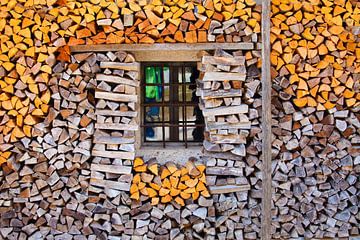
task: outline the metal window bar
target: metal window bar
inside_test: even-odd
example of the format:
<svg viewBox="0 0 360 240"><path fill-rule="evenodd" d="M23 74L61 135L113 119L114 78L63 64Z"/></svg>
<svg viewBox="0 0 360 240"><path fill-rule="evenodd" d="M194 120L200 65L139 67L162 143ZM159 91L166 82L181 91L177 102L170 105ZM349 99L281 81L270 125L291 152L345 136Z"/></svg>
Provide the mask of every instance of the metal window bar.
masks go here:
<svg viewBox="0 0 360 240"><path fill-rule="evenodd" d="M183 142L187 149L189 142L202 142L194 139L192 140L188 138L188 132L187 134L188 127L192 127L195 129L198 127L204 127L204 123L196 123L196 121L187 119L188 115L187 110L188 107L196 107L198 104L191 101L187 101L187 88L191 86L196 86L196 83L186 82L186 67L196 67L196 64L182 63L148 63L143 65L143 76L141 84L143 90L141 93L142 104L142 109L144 109L143 119L141 127L144 133L147 127L161 127L162 131L162 136L161 140L147 140L146 134L144 134L143 142L151 145L152 143L156 144L161 143L164 148L166 147L166 142ZM161 83L155 84L147 84L145 80L145 68L150 66L153 67L161 67ZM161 86L162 90L161 102L150 102L145 103L145 92L146 86ZM161 114L162 118L157 122L146 120L146 108L155 106L160 107L162 111ZM169 121L165 121L165 110L166 106L169 110L169 117L174 113L175 109L182 108L182 119L179 119L179 115L174 115L176 120L176 124L170 117ZM178 132L179 128L182 128L182 140L179 139L180 135L178 133L176 139L170 137L171 135L176 136L170 133L169 140L166 140L166 127L171 131ZM169 93L174 92L178 93L176 97L172 96L165 102L165 86L169 88ZM169 67L170 80L169 83L165 83L164 66ZM182 100L178 99L179 94L178 92L181 87L182 93ZM177 78L181 75L181 81ZM175 111L179 114L181 111Z"/></svg>

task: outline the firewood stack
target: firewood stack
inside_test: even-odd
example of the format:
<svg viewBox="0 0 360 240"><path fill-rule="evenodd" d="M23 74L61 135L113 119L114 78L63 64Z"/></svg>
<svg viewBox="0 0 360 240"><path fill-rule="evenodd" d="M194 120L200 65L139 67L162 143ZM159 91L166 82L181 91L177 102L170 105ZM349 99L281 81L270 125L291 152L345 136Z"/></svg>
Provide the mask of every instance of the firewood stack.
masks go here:
<svg viewBox="0 0 360 240"><path fill-rule="evenodd" d="M151 200L151 205L156 205L160 203L166 204L172 202L173 202L180 206L185 207L185 201L189 199L197 200L200 196L207 197L211 197L206 187L205 165L197 165L192 161L188 161L185 166L180 168L173 162L168 162L159 169L159 165L155 158L145 163L142 158L136 157L133 165L134 175L130 190L131 198L135 200L143 202L147 200Z"/></svg>
<svg viewBox="0 0 360 240"><path fill-rule="evenodd" d="M90 152L95 118L93 96L90 92L94 89L95 81L93 72L97 69L94 65L94 54L82 55L73 56L71 64L56 63L53 68L53 76L49 81L49 87L51 91L52 105L44 122L34 125L33 138L22 138L20 144L16 144L23 154L15 157L13 166L17 169L13 173L6 165L1 172L1 201L0 206L2 237L6 239L39 239L49 235L62 239L67 239L70 235L81 234L86 235L93 234L97 231L89 227L85 220L87 216L93 216L91 205L89 205L87 191L89 185L90 171Z"/></svg>
<svg viewBox="0 0 360 240"><path fill-rule="evenodd" d="M6 143L18 141L22 137L32 137L32 128L36 123L41 122L48 112L49 92L47 88L54 64L58 61L71 62L69 46L84 44L128 43L181 42L191 43L202 42L256 42L259 33L260 9L253 0L229 1L210 0L204 1L179 1L176 5L169 1L154 0L128 1L99 0L80 2L59 0L61 1L30 1L24 2L4 1L0 7L0 34L1 38L0 73L1 86L3 91L0 98L2 117L0 132L0 144L4 144L0 149L0 163L4 163L11 155L12 146Z"/></svg>
<svg viewBox="0 0 360 240"><path fill-rule="evenodd" d="M298 1L283 1L277 0L272 2L271 30L272 36L271 41L272 45L271 58L273 77L284 76L290 80L290 86L283 91L291 96L295 96L292 100L297 107L315 107L319 111L332 109L337 105L352 107L360 107L360 82L359 71L360 51L359 47L360 39L359 35L353 34L355 27L360 26L360 20L358 16L360 5L358 1L347 0L330 2L326 1L312 1L308 0Z"/></svg>
<svg viewBox="0 0 360 240"><path fill-rule="evenodd" d="M274 80L273 95L273 115L274 119L273 130L274 135L273 146L273 152L275 167L273 178L273 185L275 192L273 197L274 205L274 219L273 223L276 228L275 238L295 238L302 236L309 238L325 238L348 237L352 235L359 235L359 193L360 153L359 149L360 137L360 116L358 112L354 112L345 105L334 108L329 111L317 111L315 107L298 108L285 92L290 83L286 78L279 78Z"/></svg>
<svg viewBox="0 0 360 240"><path fill-rule="evenodd" d="M33 137L34 124L43 121L49 110L50 92L47 86L51 77L52 68L55 63L54 58L54 53L56 49L48 48L47 46L39 47L44 43L49 41L47 34L42 37L42 32L38 30L30 30L34 24L34 18L40 26L45 20L43 15L28 7L16 2L9 2L5 1L0 4L0 36L1 40L0 61L0 81L1 85L0 102L0 164L4 164L9 157L11 161L15 160L11 157L11 152L15 153L20 151L18 147L11 144L18 141L22 138L29 138ZM48 25L41 30L47 31Z"/></svg>
<svg viewBox="0 0 360 240"><path fill-rule="evenodd" d="M161 166L154 158L144 162L143 158L135 158L133 169L134 175L130 191L132 200L133 199L130 212L132 225L134 229L130 234L134 237L141 237L145 236L149 238L162 239L180 239L210 238L214 238L216 234L214 226L215 224L215 211L214 202L206 188L205 166L196 159L191 159L183 166L179 167L171 161Z"/></svg>
<svg viewBox="0 0 360 240"><path fill-rule="evenodd" d="M99 61L100 73L96 74L97 86L95 93L96 105L96 109L95 113L96 117L95 131L93 141L94 145L90 154L95 158L91 167L90 191L98 193L105 191L106 195L111 198L118 196L121 191L130 191L132 161L135 157L135 131L138 130L138 124L135 120L137 113L135 104L137 103L138 97L136 94L136 90L139 85L139 71L140 65L135 61L133 56L124 52L119 52L115 53L109 52L105 54L97 54L97 60Z"/></svg>
<svg viewBox="0 0 360 240"><path fill-rule="evenodd" d="M256 42L260 31L260 15L261 7L253 0L242 0L235 2L231 0L222 1L218 0L194 1L179 1L175 4L173 1L152 0L128 1L123 0L119 1L97 1L85 2L74 5L66 2L62 4L70 9L71 15L66 11L54 12L53 10L52 14L62 18L60 27L66 31L69 46L83 44L130 43L143 43L147 44L169 42L167 43L184 42L188 43L209 42ZM95 10L98 13L94 15ZM85 17L83 12L86 12Z"/></svg>
<svg viewBox="0 0 360 240"><path fill-rule="evenodd" d="M260 121L261 109L260 82L259 78L260 72L258 68L260 51L254 50L245 52L237 51L230 53L217 49L213 55L207 54L202 58L201 71L197 92L200 98L200 104L205 118L206 132L206 138L204 144L204 160L206 164L207 185L214 200L217 219L213 224L219 239L245 238L250 239L258 239L260 230L261 178L260 172L261 164L259 157L261 153Z"/></svg>
<svg viewBox="0 0 360 240"><path fill-rule="evenodd" d="M274 238L293 238L304 237L309 239L318 238L346 238L352 235L359 235L359 193L360 153L359 148L360 138L359 105L360 107L359 48L360 39L358 29L360 22L358 15L360 8L359 2L350 0L327 2L329 1L272 1L272 46L271 61L274 80L273 89L273 153L274 161L273 186L275 190L273 197L274 207L273 212Z"/></svg>
<svg viewBox="0 0 360 240"><path fill-rule="evenodd" d="M199 88L197 92L200 97L200 106L205 120L206 132L206 137L204 143L205 151L209 153L215 153L215 158L224 154L233 155L241 157L246 155L245 145L251 124L248 117L249 110L247 105L242 102L242 90L243 82L246 78L245 56L242 56L242 50L232 54L219 49L215 51L214 56L203 56L202 59L201 73L199 81ZM231 166L221 167L215 162L212 167L207 163L208 167L206 171L209 176L214 175L208 183L210 186L210 191L215 194L230 192L232 186L235 192L247 187L241 184L237 188L236 184L226 186L226 181L222 183L216 181L216 175L233 176L242 177L242 173L232 170Z"/></svg>

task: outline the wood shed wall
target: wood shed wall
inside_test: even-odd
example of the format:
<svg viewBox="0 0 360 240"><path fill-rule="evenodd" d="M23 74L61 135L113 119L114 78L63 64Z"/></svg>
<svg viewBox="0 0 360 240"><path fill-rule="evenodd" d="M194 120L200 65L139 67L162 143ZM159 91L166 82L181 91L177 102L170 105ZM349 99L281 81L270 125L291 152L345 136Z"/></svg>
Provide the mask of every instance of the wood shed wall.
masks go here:
<svg viewBox="0 0 360 240"><path fill-rule="evenodd" d="M359 235L360 122L360 40L359 35L360 3L354 0L340 1L274 1L263 10L251 0L161 1L117 1L107 0L75 1L10 1L0 2L0 164L0 239L209 239L332 238ZM198 90L207 126L203 157L207 186L211 195L196 193L183 202L172 200L156 204L145 194L137 201L131 198L130 188L133 182L135 149L135 132L138 128L136 108L140 54L128 54L130 48L158 49L170 43L172 49L193 47L209 53L196 56L202 74ZM261 21L266 22L261 33Z"/></svg>

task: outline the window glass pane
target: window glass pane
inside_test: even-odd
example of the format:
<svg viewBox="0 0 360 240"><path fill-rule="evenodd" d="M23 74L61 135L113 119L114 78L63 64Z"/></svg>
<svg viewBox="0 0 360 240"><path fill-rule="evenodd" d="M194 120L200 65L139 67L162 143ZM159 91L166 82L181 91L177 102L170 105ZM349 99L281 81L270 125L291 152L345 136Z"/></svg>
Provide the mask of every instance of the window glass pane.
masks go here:
<svg viewBox="0 0 360 240"><path fill-rule="evenodd" d="M179 141L184 141L185 137L184 133L184 129L181 125L179 128Z"/></svg>
<svg viewBox="0 0 360 240"><path fill-rule="evenodd" d="M186 107L186 119L187 117L186 121L188 122L190 121L195 122L196 118L196 112L194 110L194 106L190 106Z"/></svg>
<svg viewBox="0 0 360 240"><path fill-rule="evenodd" d="M170 127L166 127L164 128L165 130L165 141L169 141L170 139Z"/></svg>
<svg viewBox="0 0 360 240"><path fill-rule="evenodd" d="M183 85L181 84L182 85L174 86L175 90L178 89L178 102L183 102Z"/></svg>
<svg viewBox="0 0 360 240"><path fill-rule="evenodd" d="M146 107L145 108L145 115L144 113L145 120L145 124L147 123L158 122L156 123L161 122L165 121L165 122L169 121L169 107L164 107L164 115L163 112L163 107L159 106L148 106Z"/></svg>
<svg viewBox="0 0 360 240"><path fill-rule="evenodd" d="M204 129L202 126L198 126L196 127L187 127L187 137L188 141L196 141L198 142L203 141L204 137L203 135Z"/></svg>
<svg viewBox="0 0 360 240"><path fill-rule="evenodd" d="M195 82L193 81L198 77L196 67L185 67L185 82L188 83L193 82L191 81ZM192 79L193 78L195 79Z"/></svg>
<svg viewBox="0 0 360 240"><path fill-rule="evenodd" d="M197 99L195 91L195 89L191 89L191 85L187 85L186 88L186 102L195 102Z"/></svg>
<svg viewBox="0 0 360 240"><path fill-rule="evenodd" d="M164 100L165 102L169 102L170 100L170 86L164 86L164 94L163 92L164 96Z"/></svg>
<svg viewBox="0 0 360 240"><path fill-rule="evenodd" d="M161 102L162 100L163 89L162 86L162 76L161 69L162 68L158 67L149 66L145 68L145 83L146 87L145 88L145 95L144 102L146 103Z"/></svg>
<svg viewBox="0 0 360 240"><path fill-rule="evenodd" d="M172 107L164 107L164 122L167 122L167 124L170 120L170 108Z"/></svg>
<svg viewBox="0 0 360 240"><path fill-rule="evenodd" d="M183 83L183 74L182 69L184 68L180 67L176 67L176 68L178 72L178 83Z"/></svg>
<svg viewBox="0 0 360 240"><path fill-rule="evenodd" d="M164 82L165 84L169 84L170 82L170 70L168 66L164 66L166 67L163 67L163 72Z"/></svg>
<svg viewBox="0 0 360 240"><path fill-rule="evenodd" d="M179 109L179 122L180 124L183 120L184 116L183 107L179 107L178 111Z"/></svg>
<svg viewBox="0 0 360 240"><path fill-rule="evenodd" d="M152 142L158 141L162 141L162 127L145 127L144 130L145 137L145 141L154 141Z"/></svg>

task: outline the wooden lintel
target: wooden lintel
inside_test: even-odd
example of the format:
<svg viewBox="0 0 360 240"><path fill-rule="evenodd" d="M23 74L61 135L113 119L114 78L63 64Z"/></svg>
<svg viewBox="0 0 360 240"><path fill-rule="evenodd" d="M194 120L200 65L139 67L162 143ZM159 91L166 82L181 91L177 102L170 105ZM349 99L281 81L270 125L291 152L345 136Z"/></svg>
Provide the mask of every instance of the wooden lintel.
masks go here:
<svg viewBox="0 0 360 240"><path fill-rule="evenodd" d="M251 50L255 48L255 43L196 43L192 44L182 43L159 43L157 44L109 44L87 45L79 45L70 47L71 52L75 53L76 52L87 52L91 51L91 52L114 51L127 51L131 52L142 51L191 51L210 50L214 50L220 48L226 50Z"/></svg>

